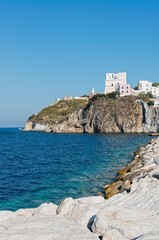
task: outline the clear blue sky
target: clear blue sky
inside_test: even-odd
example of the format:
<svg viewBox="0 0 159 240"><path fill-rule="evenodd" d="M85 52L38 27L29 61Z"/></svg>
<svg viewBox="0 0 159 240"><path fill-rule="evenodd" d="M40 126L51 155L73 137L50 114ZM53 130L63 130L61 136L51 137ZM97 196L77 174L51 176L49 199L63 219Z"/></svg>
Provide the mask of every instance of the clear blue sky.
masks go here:
<svg viewBox="0 0 159 240"><path fill-rule="evenodd" d="M147 79L153 81L159 81L159 12L159 0L64 0L0 0L0 127L9 126L23 126L28 117L42 108L50 104L56 98L68 95L76 96L90 93L92 86L98 92L102 92L104 88L105 72L111 72L126 71L129 83L134 87L139 79Z"/></svg>

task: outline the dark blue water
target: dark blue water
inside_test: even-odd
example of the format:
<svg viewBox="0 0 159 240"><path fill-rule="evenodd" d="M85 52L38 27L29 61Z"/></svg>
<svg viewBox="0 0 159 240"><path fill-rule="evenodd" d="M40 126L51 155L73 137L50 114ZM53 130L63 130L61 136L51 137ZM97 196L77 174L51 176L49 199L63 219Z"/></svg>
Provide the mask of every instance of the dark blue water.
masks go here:
<svg viewBox="0 0 159 240"><path fill-rule="evenodd" d="M35 207L39 205L43 202L47 202L52 201L57 204L63 199L69 196L75 198L84 196L95 195L101 190L102 186L113 180L118 170L124 166L132 159L133 153L136 149L138 145L143 145L152 139L145 134L49 134L37 132L27 132L16 129L0 129L0 210L4 209L15 210L19 208Z"/></svg>

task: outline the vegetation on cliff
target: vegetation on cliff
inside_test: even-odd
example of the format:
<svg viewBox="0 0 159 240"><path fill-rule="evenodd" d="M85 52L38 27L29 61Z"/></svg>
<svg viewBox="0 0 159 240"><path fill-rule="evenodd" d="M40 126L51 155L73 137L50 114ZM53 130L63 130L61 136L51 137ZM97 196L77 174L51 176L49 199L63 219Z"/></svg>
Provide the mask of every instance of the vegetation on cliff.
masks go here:
<svg viewBox="0 0 159 240"><path fill-rule="evenodd" d="M159 86L159 82L155 82L153 83L152 84L153 87L158 87Z"/></svg>
<svg viewBox="0 0 159 240"><path fill-rule="evenodd" d="M139 99L143 100L145 102L149 102L152 98L153 100L153 96L151 92L147 92L149 93L141 93L136 97Z"/></svg>
<svg viewBox="0 0 159 240"><path fill-rule="evenodd" d="M47 123L49 124L58 123L56 122L61 123L67 120L70 115L71 114L75 111L81 108L83 108L88 104L88 100L82 99L74 99L70 100L62 100L41 110L37 115L33 115L27 120L40 123Z"/></svg>

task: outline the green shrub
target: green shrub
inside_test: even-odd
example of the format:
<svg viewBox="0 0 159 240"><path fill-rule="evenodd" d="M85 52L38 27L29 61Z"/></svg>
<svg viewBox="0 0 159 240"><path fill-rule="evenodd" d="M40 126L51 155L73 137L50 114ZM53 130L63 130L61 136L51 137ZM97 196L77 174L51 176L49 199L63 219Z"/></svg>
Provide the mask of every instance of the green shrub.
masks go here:
<svg viewBox="0 0 159 240"><path fill-rule="evenodd" d="M154 102L151 100L147 102L147 105L150 106L154 106Z"/></svg>
<svg viewBox="0 0 159 240"><path fill-rule="evenodd" d="M146 94L148 98L153 98L153 96L151 92L149 92Z"/></svg>
<svg viewBox="0 0 159 240"><path fill-rule="evenodd" d="M153 85L151 86L155 87L159 86L159 82L156 82L151 84Z"/></svg>
<svg viewBox="0 0 159 240"><path fill-rule="evenodd" d="M107 94L106 93L106 98L110 98L115 99L118 97L119 97L119 93L117 92L112 92Z"/></svg>
<svg viewBox="0 0 159 240"><path fill-rule="evenodd" d="M134 90L138 90L138 86L136 86L135 85Z"/></svg>
<svg viewBox="0 0 159 240"><path fill-rule="evenodd" d="M102 98L104 98L105 100L106 96L105 94L97 94L93 96L89 101L89 103L91 103Z"/></svg>
<svg viewBox="0 0 159 240"><path fill-rule="evenodd" d="M141 93L138 95L138 98L144 101L144 102L148 102L150 99L148 98L151 98L149 94Z"/></svg>
<svg viewBox="0 0 159 240"><path fill-rule="evenodd" d="M111 98L112 99L117 99L115 98L119 97L119 93L115 92L110 92L112 93L104 94L97 94L93 96L90 100L90 102L95 101L101 99L107 99Z"/></svg>

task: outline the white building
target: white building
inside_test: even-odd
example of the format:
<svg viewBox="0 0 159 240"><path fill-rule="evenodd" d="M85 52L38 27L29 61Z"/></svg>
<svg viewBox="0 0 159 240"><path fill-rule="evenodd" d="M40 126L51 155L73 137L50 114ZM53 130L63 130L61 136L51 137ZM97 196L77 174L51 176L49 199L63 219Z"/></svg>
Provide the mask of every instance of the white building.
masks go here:
<svg viewBox="0 0 159 240"><path fill-rule="evenodd" d="M125 84L127 83L126 76L126 72L121 72L117 73L107 73L106 76L105 85L105 89L104 93L106 94L109 93L114 92L119 88L117 87L121 84Z"/></svg>
<svg viewBox="0 0 159 240"><path fill-rule="evenodd" d="M152 90L152 82L150 82L146 80L140 80L138 83L138 87L139 91L146 93L153 91Z"/></svg>
<svg viewBox="0 0 159 240"><path fill-rule="evenodd" d="M83 96L79 97L74 97L74 99L79 100L88 100L90 98L86 97L81 97Z"/></svg>
<svg viewBox="0 0 159 240"><path fill-rule="evenodd" d="M120 84L117 86L116 93L117 91L120 95L121 96L130 95L131 93L131 91L130 84Z"/></svg>
<svg viewBox="0 0 159 240"><path fill-rule="evenodd" d="M152 86L152 93L154 98L159 98L159 86L155 87Z"/></svg>
<svg viewBox="0 0 159 240"><path fill-rule="evenodd" d="M63 100L68 101L73 99L73 97L71 96L65 96L63 99Z"/></svg>
<svg viewBox="0 0 159 240"><path fill-rule="evenodd" d="M118 73L107 73L106 76L105 85L105 89L104 93L106 94L108 93L115 92L118 87L118 85L122 84L126 84L126 72L122 72Z"/></svg>
<svg viewBox="0 0 159 240"><path fill-rule="evenodd" d="M137 96L142 93L140 90L137 90L131 89L131 95Z"/></svg>

